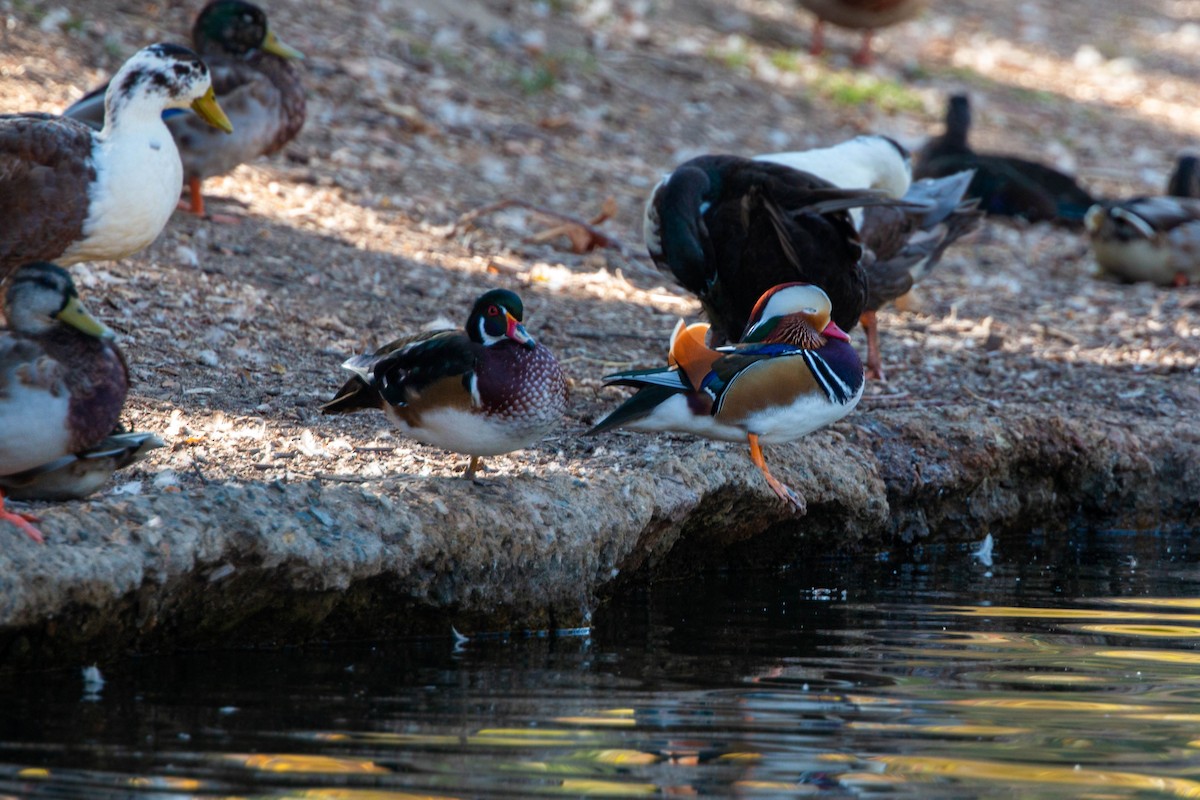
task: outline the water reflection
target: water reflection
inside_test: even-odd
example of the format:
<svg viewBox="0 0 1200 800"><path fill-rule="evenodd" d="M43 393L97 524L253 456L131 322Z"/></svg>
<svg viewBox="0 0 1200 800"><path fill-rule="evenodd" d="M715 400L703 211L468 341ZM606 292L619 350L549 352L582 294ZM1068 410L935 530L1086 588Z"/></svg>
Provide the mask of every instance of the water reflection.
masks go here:
<svg viewBox="0 0 1200 800"><path fill-rule="evenodd" d="M1071 542L1000 543L988 578L965 549L928 550L912 561L839 560L767 573L736 573L628 594L601 614L593 636L564 639L479 638L457 648L446 640L136 660L104 666L104 685L86 689L77 668L6 680L0 690L0 798L278 798L378 799L567 796L851 797L1200 797L1200 573L1184 539L1110 535Z"/></svg>

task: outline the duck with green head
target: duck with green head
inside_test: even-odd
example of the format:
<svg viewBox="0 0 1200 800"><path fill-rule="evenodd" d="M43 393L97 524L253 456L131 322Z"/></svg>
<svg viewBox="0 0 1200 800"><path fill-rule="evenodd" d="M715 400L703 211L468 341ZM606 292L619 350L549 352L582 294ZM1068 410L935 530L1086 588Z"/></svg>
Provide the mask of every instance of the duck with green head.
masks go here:
<svg viewBox="0 0 1200 800"><path fill-rule="evenodd" d="M6 295L6 311L9 327L0 332L0 476L12 476L28 472L66 456L92 449L112 432L124 403L130 380L123 356L112 341L112 332L85 311L68 272L55 265L38 261L21 267L13 276ZM0 520L16 525L38 542L43 538L27 516L5 510L0 488Z"/></svg>
<svg viewBox="0 0 1200 800"><path fill-rule="evenodd" d="M565 378L554 355L527 332L523 325L524 307L520 297L510 290L494 289L476 299L463 330L439 330L397 340L370 354L352 357L342 365L354 375L322 409L327 415L379 408L403 431L419 441L470 456L465 475L473 479L485 456L507 453L533 444L559 422L568 404Z"/></svg>

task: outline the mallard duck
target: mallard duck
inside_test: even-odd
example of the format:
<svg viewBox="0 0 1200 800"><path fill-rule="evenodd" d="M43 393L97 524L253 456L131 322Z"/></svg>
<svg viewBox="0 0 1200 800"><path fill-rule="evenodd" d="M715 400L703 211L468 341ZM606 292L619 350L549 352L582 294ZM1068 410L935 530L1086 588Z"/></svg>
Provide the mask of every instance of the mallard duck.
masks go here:
<svg viewBox="0 0 1200 800"><path fill-rule="evenodd" d="M828 295L817 286L793 283L771 288L757 302L741 343L714 349L704 345L707 325L684 326L682 320L672 336L667 367L622 372L604 377L606 384L634 386L639 391L590 430L591 435L619 427L646 432L676 431L724 441L747 441L751 459L776 495L804 514L805 500L769 473L760 445L791 441L846 416L860 401L864 385L863 367L845 332L830 318L832 307Z"/></svg>
<svg viewBox="0 0 1200 800"><path fill-rule="evenodd" d="M326 414L345 413L367 408L381 408L403 431L419 441L470 456L465 476L474 479L484 456L500 454L530 446L556 425L566 410L567 392L564 376L554 355L524 330L522 300L511 291L496 288L478 297L462 330L440 330L397 340L371 354L352 357L341 366L355 374L321 410Z"/></svg>
<svg viewBox="0 0 1200 800"><path fill-rule="evenodd" d="M304 55L278 38L269 26L265 12L257 6L242 0L213 0L201 10L193 25L192 44L211 70L213 84L235 128L232 136L220 136L209 126L189 114L172 115L166 120L179 150L190 201L189 210L202 217L205 213L202 180L227 173L259 156L276 153L297 136L306 119L306 101L300 75L293 62ZM104 108L95 98L106 90L102 86L67 109L64 114L98 127L104 123Z"/></svg>
<svg viewBox="0 0 1200 800"><path fill-rule="evenodd" d="M22 266L13 274L6 296L6 311L9 327L0 333L0 476L11 476L41 467L62 457L92 449L112 431L123 406L128 386L127 368L108 328L89 315L82 305L69 274L57 265L40 262ZM15 524L38 542L43 538L27 517L4 510L4 493L0 489L0 519Z"/></svg>
<svg viewBox="0 0 1200 800"><path fill-rule="evenodd" d="M651 193L645 210L644 237L649 252L658 269L671 274L680 285L698 296L711 323L714 343L736 340L744 328L757 301L771 286L800 281L820 286L831 297L834 321L845 331L855 326L866 303L866 278L860 263L863 248L848 209L898 202L880 191L840 188L812 174L770 161L727 155L707 155L688 160L660 182Z"/></svg>
<svg viewBox="0 0 1200 800"><path fill-rule="evenodd" d="M161 118L162 109L188 107L221 130L231 131L230 123L216 101L207 67L192 50L169 44L158 44L142 49L125 63L106 92L107 123L99 132L76 120L35 113L0 116L0 247L0 280L22 264L42 259L66 265L82 261L119 259L148 245L159 235L175 206L183 174L178 152Z"/></svg>
<svg viewBox="0 0 1200 800"><path fill-rule="evenodd" d="M812 12L816 17L810 51L813 55L820 55L824 49L823 23L828 22L841 27L864 31L860 48L853 58L854 63L865 66L871 63L871 38L874 30L908 20L918 15L928 4L930 0L799 0L800 5Z"/></svg>
<svg viewBox="0 0 1200 800"><path fill-rule="evenodd" d="M971 118L969 98L961 94L949 98L943 134L930 140L919 152L914 174L918 178L947 176L969 169L976 171L967 196L981 199L980 207L986 214L1022 218L1030 222L1046 221L1072 228L1080 228L1086 211L1098 201L1068 175L1045 165L1013 156L977 153L967 144Z"/></svg>
<svg viewBox="0 0 1200 800"><path fill-rule="evenodd" d="M163 440L151 432L114 432L94 446L77 453L68 454L46 464L12 475L0 475L0 490L10 499L60 501L84 498L94 493L117 471L146 458L151 450L165 446Z"/></svg>
<svg viewBox="0 0 1200 800"><path fill-rule="evenodd" d="M1164 286L1180 286L1200 282L1200 199L1160 196L1135 198L1126 201L1097 204L1088 211L1085 222L1096 261L1104 271L1128 281L1147 281Z"/></svg>
<svg viewBox="0 0 1200 800"><path fill-rule="evenodd" d="M1200 198L1200 159L1193 155L1187 154L1179 157L1175 168L1168 182L1166 194L1170 196L1181 197Z"/></svg>
<svg viewBox="0 0 1200 800"><path fill-rule="evenodd" d="M876 206L864 209L861 233L868 257L864 259L868 290L866 307L860 319L868 341L867 376L875 379L884 380L878 337L877 309L905 294L933 268L950 245L980 225L983 214L978 208L978 199L963 199L974 173L969 170L945 178L927 178L914 182L904 196L911 207Z"/></svg>

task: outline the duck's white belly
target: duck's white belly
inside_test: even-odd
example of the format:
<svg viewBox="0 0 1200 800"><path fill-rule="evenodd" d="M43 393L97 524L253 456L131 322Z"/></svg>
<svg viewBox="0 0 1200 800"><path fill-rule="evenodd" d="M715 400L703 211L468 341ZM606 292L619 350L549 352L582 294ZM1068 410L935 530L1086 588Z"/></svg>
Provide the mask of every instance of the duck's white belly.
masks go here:
<svg viewBox="0 0 1200 800"><path fill-rule="evenodd" d="M749 433L757 434L762 444L775 444L792 441L842 418L855 408L861 398L863 390L860 386L858 393L845 404L830 403L823 395L801 397L788 406L770 408L755 412L742 419L725 421L707 414L699 415L692 412L684 395L678 393L660 404L647 416L621 426L627 429L645 432L671 431L692 434L710 439L743 443Z"/></svg>
<svg viewBox="0 0 1200 800"><path fill-rule="evenodd" d="M391 408L387 406L386 413L404 432L421 442L459 453L477 456L488 456L506 453L528 446L538 440L552 425L532 426L494 420L481 414L454 409L425 410L421 414L419 427L411 426Z"/></svg>
<svg viewBox="0 0 1200 800"><path fill-rule="evenodd" d="M9 385L0 401L0 475L10 475L45 464L68 453L70 444L70 435L66 425L69 409L69 397L66 391L56 396L42 388L31 388L15 383Z"/></svg>
<svg viewBox="0 0 1200 800"><path fill-rule="evenodd" d="M149 245L160 233L176 207L182 186L182 167L176 146L165 125L161 124L144 133L114 137L101 143L94 159L98 176L89 193L89 212L83 226L84 238L65 252L58 260L61 265L90 260L113 260L129 255Z"/></svg>
<svg viewBox="0 0 1200 800"><path fill-rule="evenodd" d="M846 404L832 403L823 395L812 395L799 398L789 406L774 407L753 413L741 423L749 432L758 434L760 441L765 444L776 444L794 440L837 421L849 414L857 405L862 396L863 386Z"/></svg>
<svg viewBox="0 0 1200 800"><path fill-rule="evenodd" d="M1176 275L1169 250L1164 244L1144 239L1138 239L1130 241L1107 241L1093 239L1092 244L1096 260L1100 267L1110 273L1130 281L1147 281L1162 285L1171 285Z"/></svg>

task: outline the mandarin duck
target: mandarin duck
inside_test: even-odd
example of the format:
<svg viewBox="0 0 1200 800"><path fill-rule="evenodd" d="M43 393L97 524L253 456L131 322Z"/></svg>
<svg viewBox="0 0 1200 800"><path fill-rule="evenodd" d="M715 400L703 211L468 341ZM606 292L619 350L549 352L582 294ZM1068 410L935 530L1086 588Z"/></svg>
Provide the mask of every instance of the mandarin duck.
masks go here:
<svg viewBox="0 0 1200 800"><path fill-rule="evenodd" d="M930 140L919 152L914 175L919 178L944 177L970 169L976 170L968 192L969 197L980 199L980 209L986 214L1020 218L1033 222L1046 221L1073 229L1081 228L1085 212L1098 201L1077 183L1073 177L1043 164L1014 156L978 153L969 146L968 137L971 120L969 97L959 93L949 98L943 134Z"/></svg>
<svg viewBox="0 0 1200 800"><path fill-rule="evenodd" d="M9 499L63 501L83 498L97 491L117 471L146 458L153 449L165 446L161 438L152 433L119 431L111 434L92 447L76 453L67 454L53 461L13 475L0 475L0 489Z"/></svg>
<svg viewBox="0 0 1200 800"><path fill-rule="evenodd" d="M864 31L860 48L853 58L854 63L863 66L869 65L872 59L871 42L873 30L902 22L915 17L929 4L929 0L798 0L801 5L816 16L810 52L815 56L824 52L824 39L823 24L828 22L841 27Z"/></svg>
<svg viewBox="0 0 1200 800"><path fill-rule="evenodd" d="M1085 223L1094 255L1101 269L1126 281L1147 281L1163 286L1180 286L1200 282L1200 199L1177 197L1156 196L1136 198L1124 201L1096 204L1087 212Z"/></svg>
<svg viewBox="0 0 1200 800"><path fill-rule="evenodd" d="M871 207L864 209L860 231L868 256L864 261L868 290L866 307L860 318L868 342L867 377L884 380L878 337L877 311L884 305L908 293L912 287L933 269L949 246L978 227L984 213L978 209L978 199L963 199L974 174L968 170L945 178L927 178L914 182L904 196L913 207Z"/></svg>
<svg viewBox="0 0 1200 800"><path fill-rule="evenodd" d="M865 307L867 291L859 234L848 210L876 204L892 205L900 202L877 190L841 188L813 174L775 162L728 155L706 155L686 161L653 189L646 205L643 231L647 248L656 266L701 300L715 344L733 340L742 332L758 299L770 288L783 283L804 282L820 286L831 298L834 320L842 330L853 328Z"/></svg>
<svg viewBox="0 0 1200 800"><path fill-rule="evenodd" d="M394 423L416 440L470 457L464 476L473 479L484 457L509 452L532 445L556 425L567 409L567 390L564 376L553 354L524 330L522 300L511 291L496 288L478 297L462 330L446 330L424 333L392 342L372 354L351 357L342 367L355 374L321 410L327 414L346 413L368 408L381 408Z"/></svg>
<svg viewBox="0 0 1200 800"><path fill-rule="evenodd" d="M0 332L0 476L15 476L94 447L111 433L123 406L129 383L124 357L112 342L112 332L85 311L68 272L55 265L37 261L19 268L13 275L6 296L6 311L9 327ZM30 523L37 520L4 509L4 491L0 488L0 519L16 525L37 542L43 541L40 532Z"/></svg>
<svg viewBox="0 0 1200 800"><path fill-rule="evenodd" d="M82 261L118 259L144 248L158 236L175 207L183 175L179 155L161 116L163 109L191 107L206 121L226 131L233 130L215 98L208 69L193 51L172 44L156 44L139 51L124 64L105 93L106 123L99 132L76 120L39 113L0 115L0 271L0 281L21 264L42 260L66 265Z"/></svg>
<svg viewBox="0 0 1200 800"><path fill-rule="evenodd" d="M167 121L183 162L183 175L189 194L189 210L200 217L205 215L202 180L224 174L262 155L273 155L297 136L306 119L306 101L300 75L293 63L304 55L278 38L269 26L265 12L257 6L242 0L213 0L201 10L193 25L192 43L211 71L213 84L234 127L233 136L222 136L190 114L169 115ZM102 86L68 108L63 114L100 127L104 120L104 107L96 100L107 88Z"/></svg>
<svg viewBox="0 0 1200 800"><path fill-rule="evenodd" d="M1180 156L1177 160L1176 166L1168 181L1166 192L1167 196L1200 198L1200 160L1194 155L1186 154Z"/></svg>
<svg viewBox="0 0 1200 800"><path fill-rule="evenodd" d="M677 326L672 337L667 367L628 371L604 377L606 384L636 387L638 391L588 432L594 434L620 427L646 432L676 431L724 441L748 442L752 463L760 470L774 493L801 513L807 508L804 498L774 477L767 467L760 446L791 441L844 417L859 403L864 387L863 367L845 332L831 319L832 307L828 294L814 285L792 283L770 288L757 302L740 343L713 349L705 345L706 325Z"/></svg>

